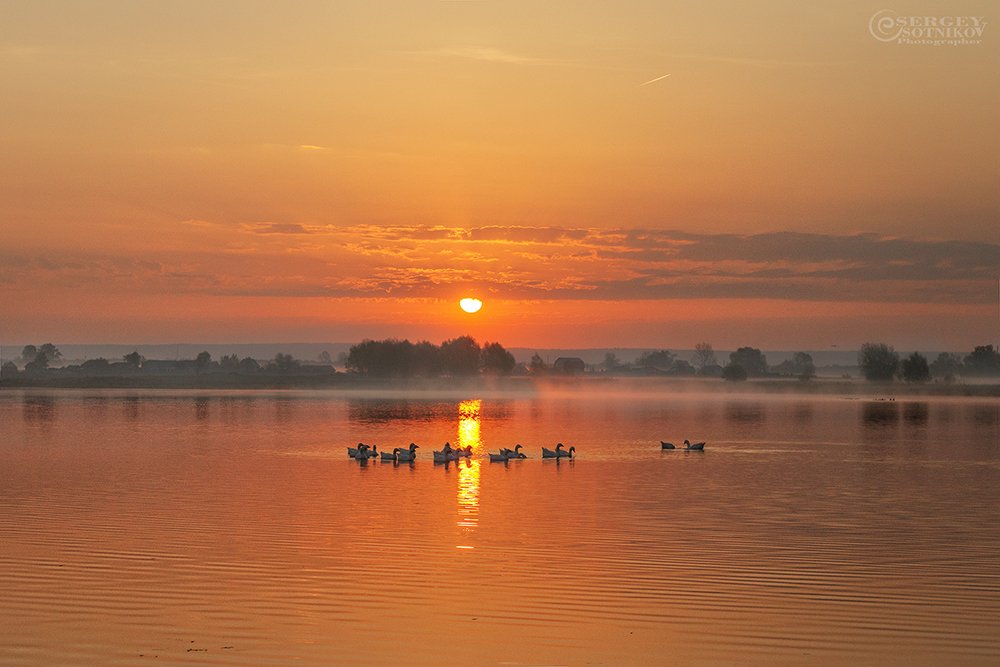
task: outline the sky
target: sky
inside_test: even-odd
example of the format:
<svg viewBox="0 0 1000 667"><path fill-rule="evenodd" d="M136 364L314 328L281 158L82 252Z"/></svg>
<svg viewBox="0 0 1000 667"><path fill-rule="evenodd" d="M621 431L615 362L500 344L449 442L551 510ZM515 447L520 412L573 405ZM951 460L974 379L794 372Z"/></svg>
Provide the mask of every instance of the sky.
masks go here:
<svg viewBox="0 0 1000 667"><path fill-rule="evenodd" d="M964 351L1000 340L1000 125L1000 12L989 2L894 2L890 19L972 17L982 29L973 43L932 45L884 41L883 3L506 1L146 2L7 0L0 13L0 343L322 342L394 337L439 341L464 334L522 347L690 347L703 340L720 348L825 349L878 341L909 349ZM465 295L483 299L483 310L470 316L457 307Z"/></svg>

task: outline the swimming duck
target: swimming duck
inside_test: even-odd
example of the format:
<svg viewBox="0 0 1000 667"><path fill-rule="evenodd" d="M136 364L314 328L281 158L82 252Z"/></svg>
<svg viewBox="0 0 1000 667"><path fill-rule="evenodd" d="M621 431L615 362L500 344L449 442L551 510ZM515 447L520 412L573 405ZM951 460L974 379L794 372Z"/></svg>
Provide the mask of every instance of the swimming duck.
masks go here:
<svg viewBox="0 0 1000 667"><path fill-rule="evenodd" d="M672 450L676 449L674 444L669 442L661 441L661 449L664 450Z"/></svg>
<svg viewBox="0 0 1000 667"><path fill-rule="evenodd" d="M380 453L381 461L396 461L400 448L397 447L393 449L392 453L382 452Z"/></svg>
<svg viewBox="0 0 1000 667"><path fill-rule="evenodd" d="M705 442L694 443L690 443L686 438L684 441L685 446L685 450L698 451L704 451L705 446Z"/></svg>
<svg viewBox="0 0 1000 667"><path fill-rule="evenodd" d="M364 443L359 442L357 448L351 447L347 447L347 451L349 458L356 458L360 448L365 447Z"/></svg>

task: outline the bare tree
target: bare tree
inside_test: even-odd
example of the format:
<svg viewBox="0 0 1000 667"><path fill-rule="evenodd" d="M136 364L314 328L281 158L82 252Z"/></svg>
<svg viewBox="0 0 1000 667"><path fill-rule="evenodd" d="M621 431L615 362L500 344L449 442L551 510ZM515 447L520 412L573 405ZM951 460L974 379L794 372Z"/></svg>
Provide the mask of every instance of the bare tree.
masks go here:
<svg viewBox="0 0 1000 667"><path fill-rule="evenodd" d="M712 366L717 365L716 357L712 345L706 342L695 344L695 351L693 359L693 365L700 371L707 366Z"/></svg>

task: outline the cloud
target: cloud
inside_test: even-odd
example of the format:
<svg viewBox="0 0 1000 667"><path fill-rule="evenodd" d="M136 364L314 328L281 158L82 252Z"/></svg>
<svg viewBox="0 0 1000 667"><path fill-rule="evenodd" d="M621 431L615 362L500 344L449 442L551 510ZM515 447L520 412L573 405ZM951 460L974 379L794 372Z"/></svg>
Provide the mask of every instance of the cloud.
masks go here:
<svg viewBox="0 0 1000 667"><path fill-rule="evenodd" d="M465 237L477 241L503 241L517 244L522 243L556 243L568 241L579 242L587 236L588 231L584 229L569 229L561 227L532 227L510 226L486 226L469 229Z"/></svg>
<svg viewBox="0 0 1000 667"><path fill-rule="evenodd" d="M211 251L212 242L224 229L228 244L233 227L202 221L187 221L184 234L198 251L150 251L137 257L50 252L44 256L0 255L0 283L16 288L44 285L70 290L98 286L103 289L149 293L194 293L219 295L444 298L470 286L501 298L623 300L756 298L837 302L995 304L997 278L1000 273L1000 244L880 236L872 234L838 235L779 232L749 235L695 233L649 228L612 228L498 226L454 227L439 225L309 225L292 222L238 224L234 245Z"/></svg>
<svg viewBox="0 0 1000 667"><path fill-rule="evenodd" d="M296 223L261 223L247 227L255 234L312 234L316 231Z"/></svg>

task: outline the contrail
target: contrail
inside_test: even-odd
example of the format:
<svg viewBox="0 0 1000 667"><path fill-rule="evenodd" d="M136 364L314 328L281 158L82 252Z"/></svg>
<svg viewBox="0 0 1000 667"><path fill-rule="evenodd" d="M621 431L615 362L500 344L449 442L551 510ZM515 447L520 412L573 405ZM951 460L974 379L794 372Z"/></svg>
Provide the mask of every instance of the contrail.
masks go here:
<svg viewBox="0 0 1000 667"><path fill-rule="evenodd" d="M654 83L670 76L671 76L671 74L667 74L662 76L661 76L648 81L644 83L640 84L640 87L648 85Z"/></svg>

